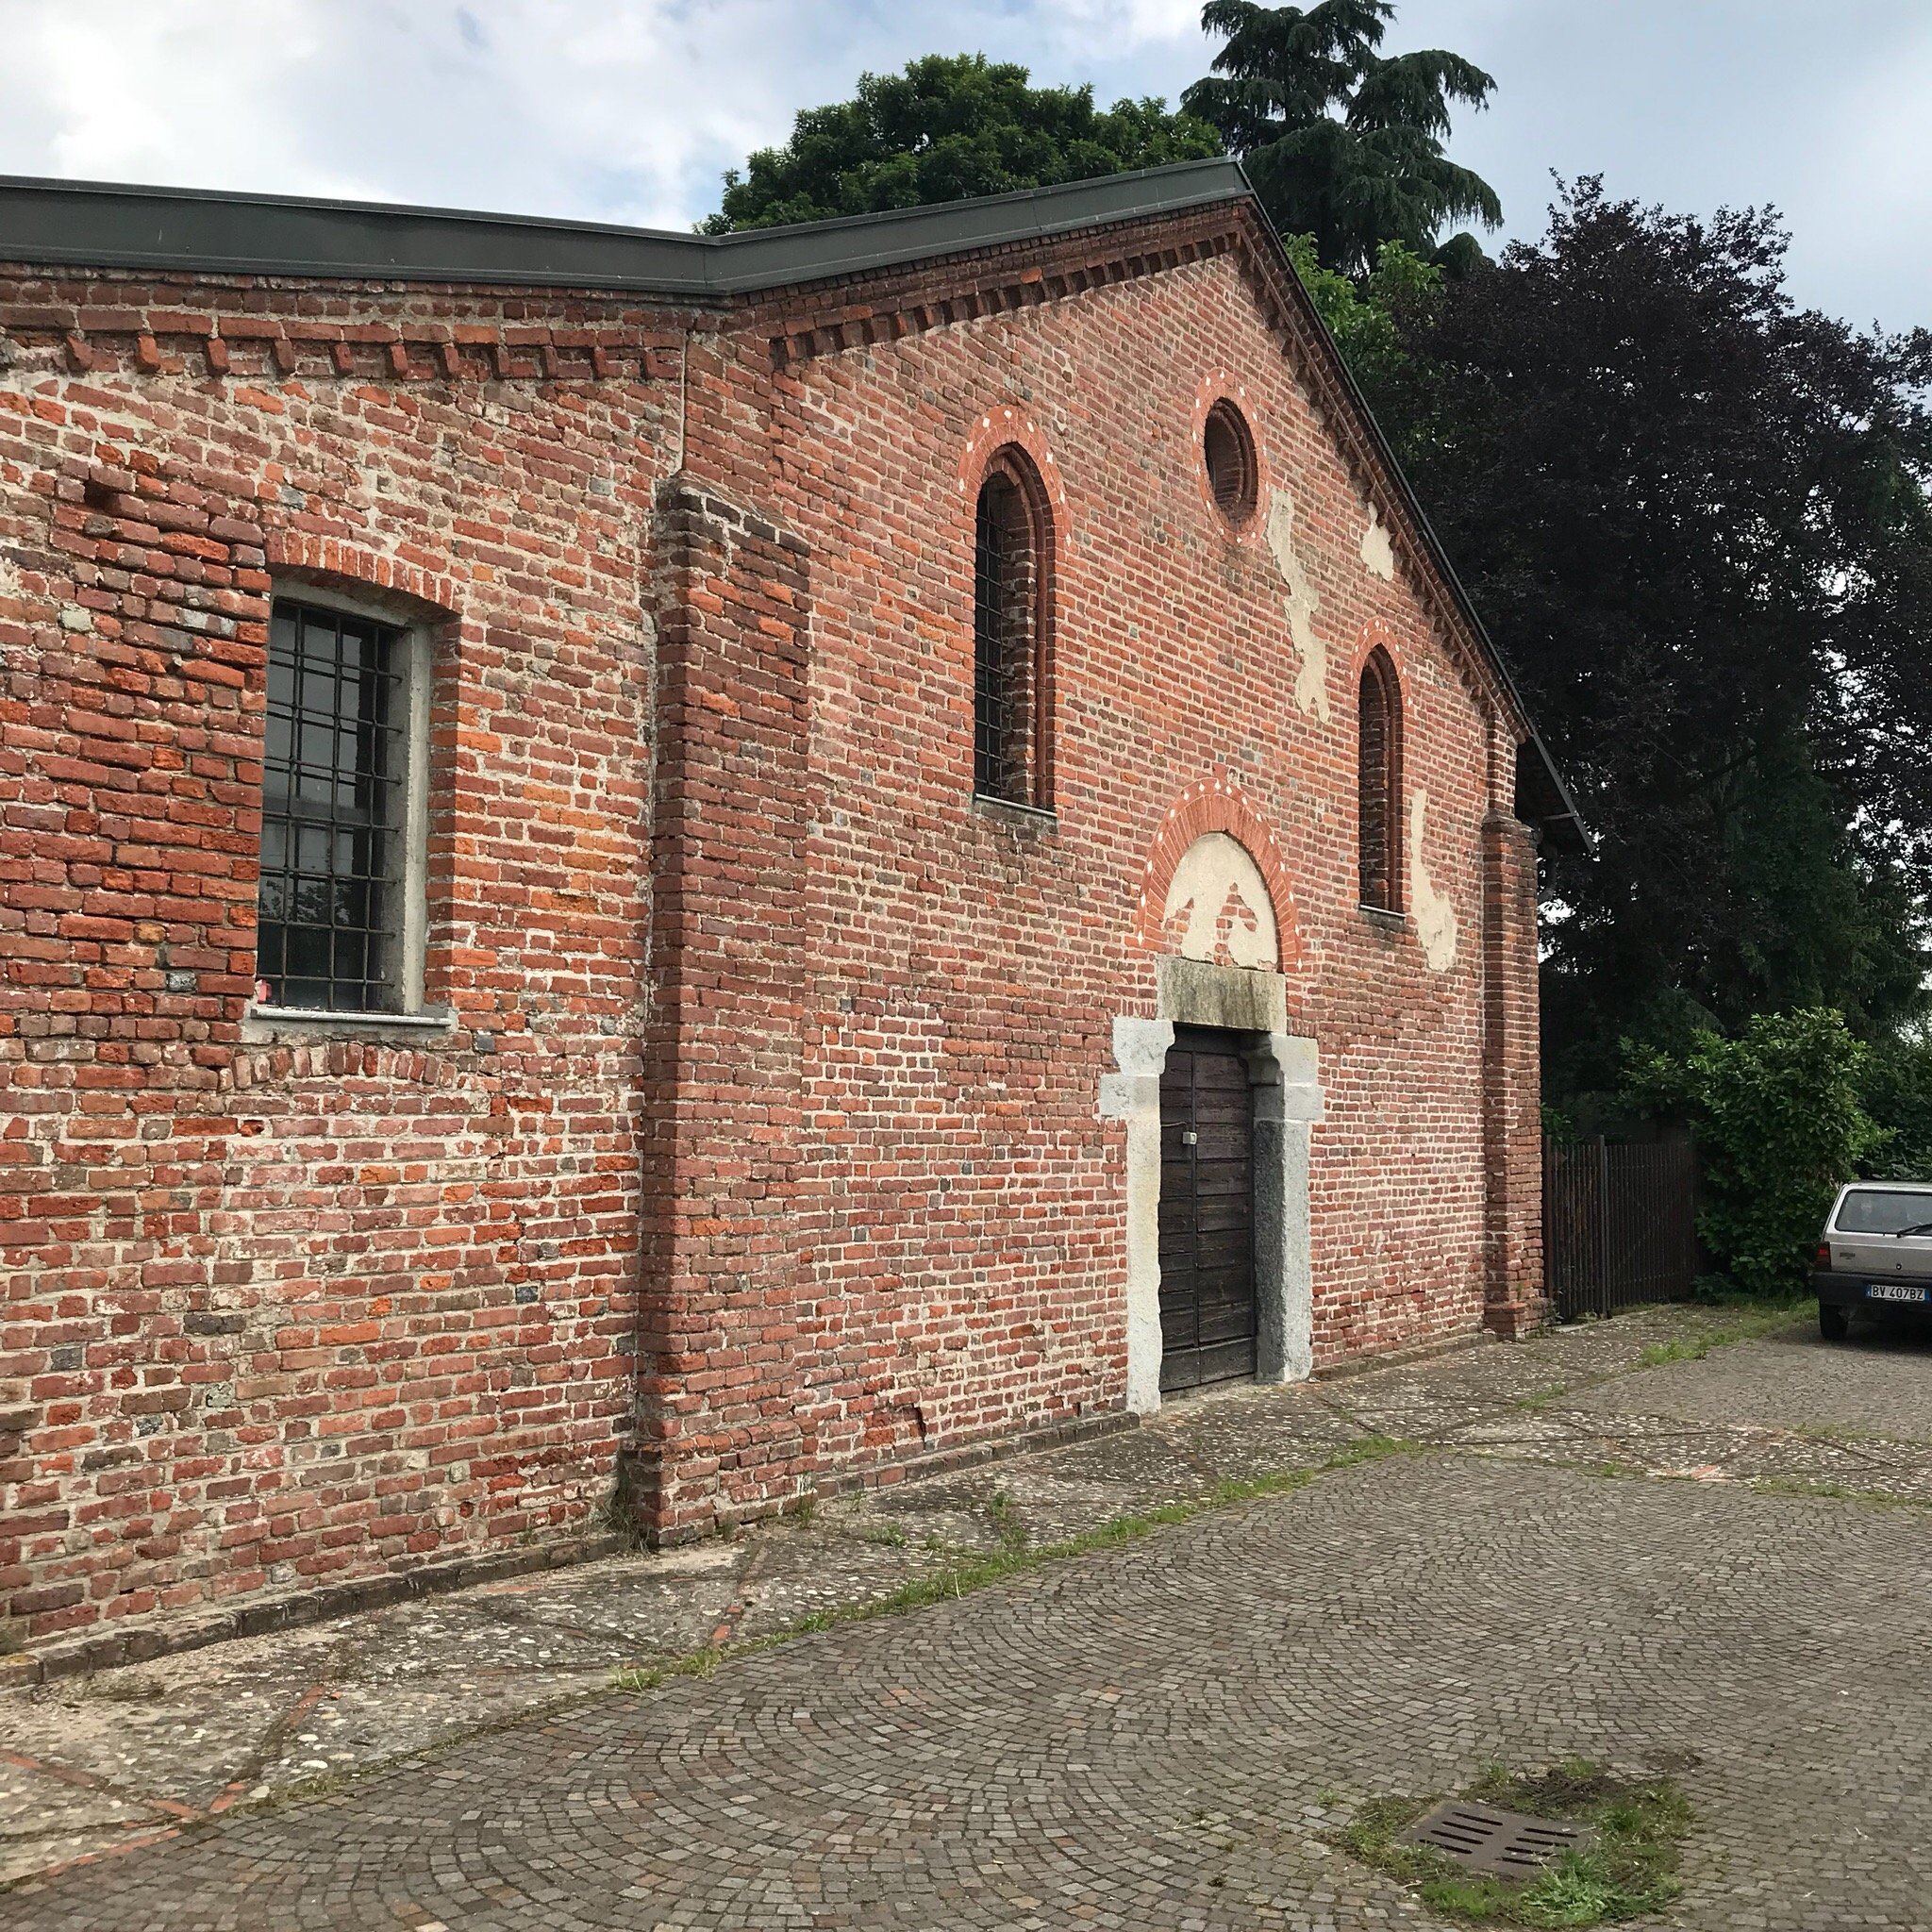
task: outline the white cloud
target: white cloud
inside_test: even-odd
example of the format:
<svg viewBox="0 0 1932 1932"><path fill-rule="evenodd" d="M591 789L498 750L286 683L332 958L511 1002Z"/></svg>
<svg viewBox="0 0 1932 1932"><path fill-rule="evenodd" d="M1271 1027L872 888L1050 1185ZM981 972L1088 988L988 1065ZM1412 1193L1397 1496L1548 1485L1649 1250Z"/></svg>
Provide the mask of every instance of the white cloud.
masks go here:
<svg viewBox="0 0 1932 1932"><path fill-rule="evenodd" d="M758 145L784 138L797 108L846 95L860 71L897 68L919 52L973 50L1036 62L1055 79L1085 75L1195 30L1196 0L1074 0L1038 12L999 3L814 6L792 0L483 0L425 5L400 0L169 0L160 8L129 0L0 0L13 107L0 126L0 170L90 178L434 203L682 226L715 204L718 174ZM1082 60L1085 47L1105 48L1106 60Z"/></svg>

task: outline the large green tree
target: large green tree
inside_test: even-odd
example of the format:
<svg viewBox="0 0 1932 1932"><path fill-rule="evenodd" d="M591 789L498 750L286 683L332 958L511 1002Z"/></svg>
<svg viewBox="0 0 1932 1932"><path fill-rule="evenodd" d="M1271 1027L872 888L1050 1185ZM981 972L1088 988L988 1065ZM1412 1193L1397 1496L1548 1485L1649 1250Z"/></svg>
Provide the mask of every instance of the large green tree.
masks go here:
<svg viewBox="0 0 1932 1932"><path fill-rule="evenodd" d="M1566 191L1541 241L1508 247L1497 264L1402 303L1401 351L1362 372L1426 508L1577 790L1602 843L1594 862L1555 860L1544 987L1550 1082L1557 1098L1616 1086L1620 1037L1674 1044L1701 1024L1733 1033L1757 1012L1837 1008L1866 1037L1880 1038L1924 1005L1925 894L1932 886L1932 681L1925 665L1932 606L1932 333L1868 334L1793 305L1783 286L1784 234L1769 212L1724 212L1707 222L1610 199L1589 179Z"/></svg>
<svg viewBox="0 0 1932 1932"><path fill-rule="evenodd" d="M1159 99L1124 100L1108 110L1095 108L1091 88L1034 88L1025 67L962 55L912 60L902 75L862 75L854 100L799 111L788 142L752 154L744 171L727 171L721 209L702 225L709 233L824 219L1007 192L1218 155L1223 147L1213 129L1191 115L1171 113Z"/></svg>
<svg viewBox="0 0 1932 1932"><path fill-rule="evenodd" d="M1453 101L1481 108L1495 86L1491 75L1457 55L1436 49L1385 57L1378 50L1395 10L1391 0L1321 0L1316 6L1266 8L1245 0L1210 0L1201 14L1204 30L1227 37L1209 75L1184 91L1181 107L1213 125L1242 160L1264 205L1283 234L1310 234L1324 266L1350 276L1369 274L1383 242L1398 242L1421 256L1435 253L1445 224L1472 219L1493 228L1503 218L1497 195L1478 175L1449 160L1443 151ZM1449 267L1464 269L1481 253L1473 237L1461 234L1441 251Z"/></svg>

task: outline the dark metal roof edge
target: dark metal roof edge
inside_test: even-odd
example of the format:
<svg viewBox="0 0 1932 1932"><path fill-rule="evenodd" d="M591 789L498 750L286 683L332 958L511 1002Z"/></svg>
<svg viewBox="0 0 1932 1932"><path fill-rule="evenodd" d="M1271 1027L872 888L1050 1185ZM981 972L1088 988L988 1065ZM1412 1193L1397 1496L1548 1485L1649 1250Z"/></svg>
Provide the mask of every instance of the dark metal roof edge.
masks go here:
<svg viewBox="0 0 1932 1932"><path fill-rule="evenodd" d="M263 275L296 278L427 281L594 288L713 298L814 281L1099 225L1143 218L1253 192L1234 162L1210 158L969 201L710 237L593 223L325 199L0 176L0 259L64 266Z"/></svg>
<svg viewBox="0 0 1932 1932"><path fill-rule="evenodd" d="M1332 335L1303 284L1258 195L1254 195L1255 212L1277 252L1307 315L1325 343L1349 397L1367 426L1374 444L1466 623L1470 625L1526 728L1525 743L1533 749L1558 808L1543 814L1544 827L1574 838L1579 850L1593 853L1595 841L1502 654L1487 629L1393 449Z"/></svg>
<svg viewBox="0 0 1932 1932"><path fill-rule="evenodd" d="M715 239L714 245L730 255L756 255L759 259L714 277L715 285L733 293L851 275L923 258L1174 212L1220 201L1247 199L1254 192L1239 163L1223 158L1192 161L915 209L886 211L813 224L748 230ZM862 248L842 243L900 229L891 243Z"/></svg>

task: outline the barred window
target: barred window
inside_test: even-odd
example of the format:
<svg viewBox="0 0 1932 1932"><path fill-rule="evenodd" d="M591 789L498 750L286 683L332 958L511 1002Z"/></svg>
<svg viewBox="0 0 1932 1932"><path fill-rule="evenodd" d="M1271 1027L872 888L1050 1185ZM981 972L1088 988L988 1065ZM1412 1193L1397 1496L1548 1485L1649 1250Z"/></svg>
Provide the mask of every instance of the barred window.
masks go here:
<svg viewBox="0 0 1932 1932"><path fill-rule="evenodd" d="M272 608L258 922L257 1005L316 1010L401 1012L417 1004L404 958L408 884L413 869L408 850L415 677L408 632L375 620L279 597Z"/></svg>
<svg viewBox="0 0 1932 1932"><path fill-rule="evenodd" d="M1398 861L1401 741L1401 704L1394 666L1385 651L1377 647L1364 664L1358 690L1358 841L1360 903L1365 907L1391 911L1401 910Z"/></svg>
<svg viewBox="0 0 1932 1932"><path fill-rule="evenodd" d="M1041 523L1015 452L1003 453L979 491L976 519L974 631L974 791L983 796L1033 807L1046 806L1044 720L1045 655L1042 642L1047 567Z"/></svg>

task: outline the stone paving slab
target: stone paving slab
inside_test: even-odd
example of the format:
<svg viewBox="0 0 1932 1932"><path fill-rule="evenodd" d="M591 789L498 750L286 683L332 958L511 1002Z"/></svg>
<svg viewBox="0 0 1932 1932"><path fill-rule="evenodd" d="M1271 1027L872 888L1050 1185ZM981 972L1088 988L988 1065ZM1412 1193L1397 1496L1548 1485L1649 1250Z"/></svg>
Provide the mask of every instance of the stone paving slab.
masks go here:
<svg viewBox="0 0 1932 1932"><path fill-rule="evenodd" d="M614 1557L0 1696L0 1876L23 1877L267 1799L482 1730L512 1753L605 1709L614 1672L789 1631L805 1616L878 1600L977 1556L1067 1539L1171 1503L1204 1506L1223 1484L1320 1466L1364 1438L1399 1435L1433 1447L1386 1466L1413 1474L1439 1461L1478 1472L1495 1496L1545 1482L1662 1500L1605 1507L1695 1513L1705 1491L1805 1487L1932 1502L1932 1351L1890 1336L1834 1351L1800 1322L1685 1359L1646 1366L1645 1350L1699 1347L1738 1325L1724 1313L1666 1308L1307 1387L1215 1392L1178 1403L1140 1429L824 1504L813 1518L670 1554ZM1192 1924L1192 1913L1158 1874L1189 1865L1180 1850L1205 1831L1230 1847L1220 1893L1236 1885L1258 1917L1197 1923L1273 1924L1261 1900L1285 1885L1299 1925L1412 1923L1319 1837L1340 1770L1315 1794L1280 1790L1235 1833L1221 1773L1202 1819L1136 1815L1136 1861L1094 1885L1075 1922L1044 1898L1040 1923ZM1365 1543L1326 1583L1372 1643L1378 1587L1386 1624L1400 1595L1364 1554L1392 1531L1372 1510L1358 1526ZM1198 1546L1164 1529L1119 1558L1130 1571L1226 1608L1221 1578L1174 1556ZM1542 1654L1545 1614L1514 1578L1489 1573L1496 1642ZM1900 1538L1932 1535L1932 1519L1851 1501L1741 1495L1753 1507L1893 1518ZM796 1899L777 1913L764 1879L744 1893L750 1917L668 1924L869 1924L834 1900L817 1920ZM1021 1924L1013 1898L989 1881L988 1839L947 1854L991 1917L961 1923ZM1557 1561L1555 1584L1617 1607L1630 1572ZM0 1923L42 1924L48 1901L92 1868L0 1901ZM1292 1513L1329 1494L1385 1495L1359 1472L1324 1474L1306 1495L1267 1506ZM665 1685L656 1698L714 1698L762 1661L740 1658L696 1685ZM1098 1574L1085 1562L1049 1567L975 1603L1025 1603L1060 1574ZM930 1701L950 1667L942 1652L895 1689L896 1703ZM1117 1620L1100 1592L1086 1608L1136 1658L1140 1612ZM338 1803L354 1811L392 1779L442 1774L419 1765L352 1783ZM490 1878L463 1912L495 1909L505 1886L530 1910L525 1874ZM1274 1588L1291 1594L1306 1579L1291 1536ZM134 1866L181 1856L183 1840L109 1859ZM1467 1547L1446 1558L1413 1543L1406 1561L1473 1564ZM794 1874L823 1866L821 1847L789 1854ZM857 1810L835 1842L871 1843ZM215 1839L270 1824L237 1817L213 1827ZM850 1630L808 1641L832 1648L873 1641ZM564 1916L516 1924L660 1924ZM1604 1481L1604 1471L1698 1482ZM1481 1536L1480 1510L1458 1527L1464 1540ZM903 1621L937 1633L931 1609ZM1134 1916L1155 1898L1166 1921ZM1419 1713L1435 1706L1404 1680ZM662 1793L634 1803L654 1816Z"/></svg>

